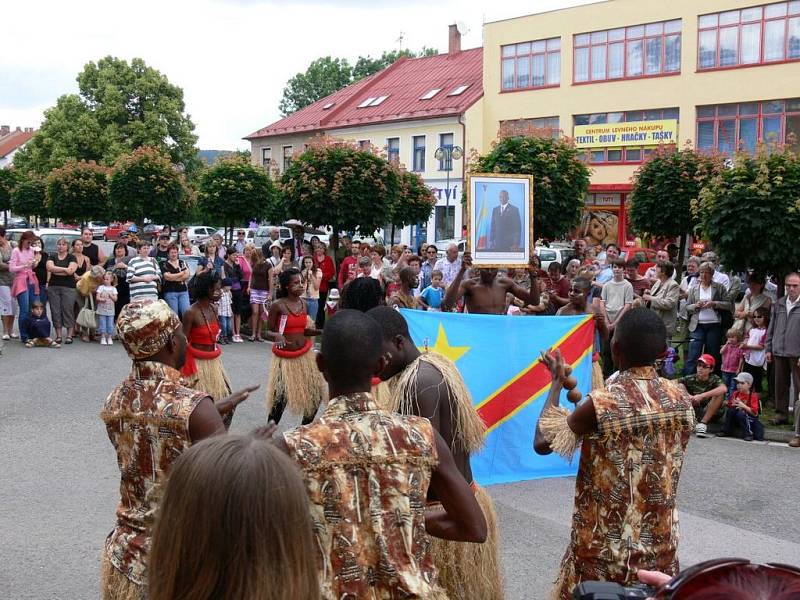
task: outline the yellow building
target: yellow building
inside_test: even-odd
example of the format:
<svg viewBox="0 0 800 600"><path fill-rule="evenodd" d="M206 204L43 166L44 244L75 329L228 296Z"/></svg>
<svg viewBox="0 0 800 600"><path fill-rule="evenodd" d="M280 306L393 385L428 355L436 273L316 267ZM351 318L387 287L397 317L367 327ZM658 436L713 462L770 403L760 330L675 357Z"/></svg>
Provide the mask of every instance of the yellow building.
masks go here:
<svg viewBox="0 0 800 600"><path fill-rule="evenodd" d="M376 147L384 152L389 160L397 162L420 175L435 194L437 203L429 221L397 231L395 240L416 247L423 241L430 242L462 237L462 184L464 177L465 160L458 153L480 148L483 136L482 117L482 48L461 50L459 33L455 26L450 26L449 53L413 59L401 59L382 71L343 89L249 135L253 162L283 172L296 153L301 152L312 137L323 135ZM440 161L435 155L440 148L445 155ZM392 227L387 225L384 236L388 239Z"/></svg>
<svg viewBox="0 0 800 600"><path fill-rule="evenodd" d="M800 135L800 1L759 4L745 0L673 0L668 3L642 0L614 0L489 23L484 26L483 96L483 148L488 148L503 123L528 120L537 127L552 127L585 148L593 174L580 234L594 242L629 241L624 208L632 174L655 145L662 142L691 143L705 151L733 152L738 146L752 151L758 141L784 143L791 135Z"/></svg>

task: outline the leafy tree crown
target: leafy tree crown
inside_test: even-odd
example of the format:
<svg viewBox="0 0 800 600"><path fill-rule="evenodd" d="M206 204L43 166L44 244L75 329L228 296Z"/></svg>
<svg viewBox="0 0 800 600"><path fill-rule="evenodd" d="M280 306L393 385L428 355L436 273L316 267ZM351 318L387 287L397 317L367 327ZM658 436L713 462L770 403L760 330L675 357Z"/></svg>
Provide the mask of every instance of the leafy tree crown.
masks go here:
<svg viewBox="0 0 800 600"><path fill-rule="evenodd" d="M530 174L534 176L534 213L533 218L535 237L540 238L557 239L565 235L578 224L590 182L590 171L581 160L579 152L570 141L548 137L526 136L510 136L502 139L494 145L488 154L471 158L469 170L474 173Z"/></svg>
<svg viewBox="0 0 800 600"><path fill-rule="evenodd" d="M94 161L71 161L64 166L52 171L46 180L48 212L66 222L80 223L94 219L103 220L109 217L110 208L108 196L108 168L97 165Z"/></svg>
<svg viewBox="0 0 800 600"><path fill-rule="evenodd" d="M220 160L203 173L200 182L199 204L201 209L208 215L215 215L229 224L266 220L273 222L281 220L276 187L264 169L253 165L242 156L233 155Z"/></svg>

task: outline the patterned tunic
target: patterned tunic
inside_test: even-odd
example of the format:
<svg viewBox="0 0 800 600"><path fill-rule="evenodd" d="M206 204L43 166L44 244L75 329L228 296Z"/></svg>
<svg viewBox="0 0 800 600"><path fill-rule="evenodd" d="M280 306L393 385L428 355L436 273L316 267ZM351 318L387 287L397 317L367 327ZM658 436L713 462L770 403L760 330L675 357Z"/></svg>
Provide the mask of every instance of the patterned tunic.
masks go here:
<svg viewBox="0 0 800 600"><path fill-rule="evenodd" d="M304 471L317 545L322 600L352 600L366 597L372 600L438 599L446 597L436 583L437 575L429 552L430 540L425 530L424 511L426 494L432 469L438 460L432 426L426 418L400 415L381 410L368 392L333 398L319 421L283 434L290 453Z"/></svg>
<svg viewBox="0 0 800 600"><path fill-rule="evenodd" d="M189 419L196 406L208 394L186 387L178 371L160 363L149 361L134 362L130 376L108 396L101 414L110 439L116 450L121 475L120 490L120 502L116 510L117 524L106 540L105 550L111 563L129 579L140 586L146 583L146 563L150 542L150 531L161 494L162 483L172 464L191 444L189 437Z"/></svg>
<svg viewBox="0 0 800 600"><path fill-rule="evenodd" d="M553 597L570 600L574 586L581 581L604 580L627 584L636 583L636 569L643 568L674 574L678 571L677 546L678 541L677 488L686 446L694 426L694 413L687 395L676 383L658 377L653 367L638 367L621 372L615 381L589 395L597 413L598 432L583 439L576 491L570 544L562 560L561 571Z"/></svg>

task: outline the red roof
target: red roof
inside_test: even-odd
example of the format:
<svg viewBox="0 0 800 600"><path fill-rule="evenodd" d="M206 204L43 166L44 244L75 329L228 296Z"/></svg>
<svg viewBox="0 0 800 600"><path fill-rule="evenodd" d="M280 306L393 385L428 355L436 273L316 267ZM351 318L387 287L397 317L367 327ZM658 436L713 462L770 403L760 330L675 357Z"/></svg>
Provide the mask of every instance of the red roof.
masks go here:
<svg viewBox="0 0 800 600"><path fill-rule="evenodd" d="M35 131L13 131L0 139L0 159L5 157L18 148L26 143L34 135Z"/></svg>
<svg viewBox="0 0 800 600"><path fill-rule="evenodd" d="M402 58L378 73L359 81L243 138L250 140L271 136L408 120L460 115L482 96L482 48L474 48L451 55L446 54L412 59ZM384 100L375 106L357 107L369 98L378 99L385 96ZM428 100L419 99L436 87L441 90ZM462 86L468 86L456 96L449 94Z"/></svg>

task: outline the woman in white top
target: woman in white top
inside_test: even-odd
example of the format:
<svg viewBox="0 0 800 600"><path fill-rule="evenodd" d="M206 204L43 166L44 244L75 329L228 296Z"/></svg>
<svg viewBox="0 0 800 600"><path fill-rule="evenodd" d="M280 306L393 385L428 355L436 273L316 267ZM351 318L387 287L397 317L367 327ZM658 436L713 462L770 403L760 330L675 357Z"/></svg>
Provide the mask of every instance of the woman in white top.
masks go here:
<svg viewBox="0 0 800 600"><path fill-rule="evenodd" d="M703 353L711 354L715 359L715 363L718 371L721 365L719 353L723 337L721 311L731 311L731 305L727 298L727 292L722 284L713 281L714 265L708 261L700 264L698 285L691 286L688 291L686 308L689 319L690 340L688 354L684 369L684 375L694 374L697 360Z"/></svg>

